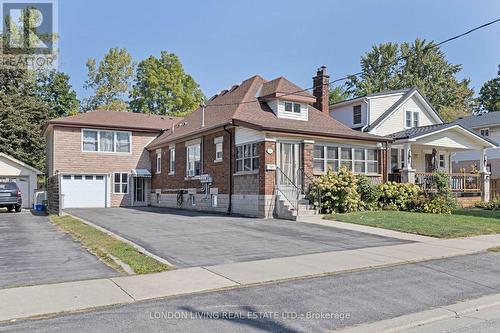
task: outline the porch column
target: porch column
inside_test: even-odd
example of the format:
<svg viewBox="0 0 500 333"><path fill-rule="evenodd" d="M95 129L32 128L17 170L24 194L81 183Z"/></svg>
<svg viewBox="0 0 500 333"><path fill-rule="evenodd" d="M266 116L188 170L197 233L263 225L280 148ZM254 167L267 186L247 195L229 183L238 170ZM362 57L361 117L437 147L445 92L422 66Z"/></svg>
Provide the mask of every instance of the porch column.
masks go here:
<svg viewBox="0 0 500 333"><path fill-rule="evenodd" d="M415 183L415 171L412 167L412 159L411 144L409 143L405 143L403 148L404 152L403 160L404 162L404 167L401 172L401 182L406 183Z"/></svg>
<svg viewBox="0 0 500 333"><path fill-rule="evenodd" d="M480 175L481 197L482 201L487 202L491 201L490 200L490 172L487 171L487 162L486 149L481 149L480 158L480 164L479 171Z"/></svg>

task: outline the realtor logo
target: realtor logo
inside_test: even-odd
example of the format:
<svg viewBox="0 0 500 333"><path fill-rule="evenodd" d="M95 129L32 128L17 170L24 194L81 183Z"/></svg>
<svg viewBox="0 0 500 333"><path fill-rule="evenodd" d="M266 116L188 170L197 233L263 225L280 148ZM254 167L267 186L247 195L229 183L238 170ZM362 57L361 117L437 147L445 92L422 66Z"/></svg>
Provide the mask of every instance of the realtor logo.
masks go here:
<svg viewBox="0 0 500 333"><path fill-rule="evenodd" d="M2 53L5 55L52 55L54 52L55 36L55 3L52 1L45 1L41 2L33 1L29 2L7 1L3 1L2 6L3 32L2 31L3 42L2 44L3 48Z"/></svg>

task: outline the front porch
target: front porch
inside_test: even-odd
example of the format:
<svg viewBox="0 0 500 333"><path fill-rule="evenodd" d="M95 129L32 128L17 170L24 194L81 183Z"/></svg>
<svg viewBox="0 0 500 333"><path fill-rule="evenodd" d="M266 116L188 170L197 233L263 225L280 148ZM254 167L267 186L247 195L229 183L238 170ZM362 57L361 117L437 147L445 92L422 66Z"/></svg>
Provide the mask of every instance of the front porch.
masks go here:
<svg viewBox="0 0 500 333"><path fill-rule="evenodd" d="M405 182L417 184L426 192L436 192L437 171L447 177L450 190L458 196L479 196L485 201L489 201L489 173L486 168L487 160L486 149L497 146L493 142L458 125L451 126L447 124L440 126L433 126L411 129L394 134L395 140L390 150L390 158L388 158L388 181ZM468 150L477 150L481 152L480 165L472 173L452 173L452 157L455 153Z"/></svg>

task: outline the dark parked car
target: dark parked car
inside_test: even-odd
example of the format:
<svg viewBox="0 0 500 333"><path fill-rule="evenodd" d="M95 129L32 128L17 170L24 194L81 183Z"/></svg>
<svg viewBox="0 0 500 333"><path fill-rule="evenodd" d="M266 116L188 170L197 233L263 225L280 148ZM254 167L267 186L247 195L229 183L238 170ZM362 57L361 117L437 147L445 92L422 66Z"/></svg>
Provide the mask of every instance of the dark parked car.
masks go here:
<svg viewBox="0 0 500 333"><path fill-rule="evenodd" d="M21 192L15 182L0 182L0 208L5 207L11 212L14 208L16 212L20 212L22 205Z"/></svg>

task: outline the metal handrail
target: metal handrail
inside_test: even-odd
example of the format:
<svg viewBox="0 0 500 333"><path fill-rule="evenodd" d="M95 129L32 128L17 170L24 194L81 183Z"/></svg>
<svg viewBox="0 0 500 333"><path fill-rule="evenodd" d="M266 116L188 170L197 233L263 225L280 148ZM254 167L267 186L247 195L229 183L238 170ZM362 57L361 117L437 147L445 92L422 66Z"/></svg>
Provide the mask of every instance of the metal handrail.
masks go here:
<svg viewBox="0 0 500 333"><path fill-rule="evenodd" d="M303 190L296 185L294 181L293 181L285 174L281 168L277 167L276 166L276 171L280 173L276 176L278 176L278 179L276 189L277 190L282 193L282 194L290 203L297 212L297 215L299 210L299 205L298 203L300 195L303 194ZM284 189L280 188L281 182L281 176L285 176L283 177L290 183L286 185L291 185L292 187L292 195L294 191L295 193L295 201L290 200L289 196L286 195Z"/></svg>
<svg viewBox="0 0 500 333"><path fill-rule="evenodd" d="M297 171L298 177L299 175L299 174L306 177L310 182L310 183L314 183L315 181L314 177L312 177L305 172L304 168L299 168ZM318 187L316 187L316 192L318 203L318 207L315 207L320 210L321 210L321 204L322 192L320 188Z"/></svg>

